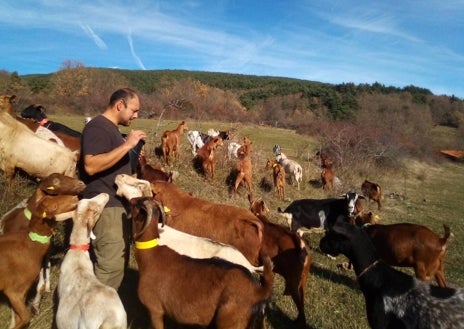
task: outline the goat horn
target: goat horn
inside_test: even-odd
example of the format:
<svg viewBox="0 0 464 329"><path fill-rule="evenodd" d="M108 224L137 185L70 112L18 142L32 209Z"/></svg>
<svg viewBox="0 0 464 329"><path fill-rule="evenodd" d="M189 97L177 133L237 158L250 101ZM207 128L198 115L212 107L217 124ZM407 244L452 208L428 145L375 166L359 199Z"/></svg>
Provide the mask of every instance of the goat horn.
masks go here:
<svg viewBox="0 0 464 329"><path fill-rule="evenodd" d="M164 227L166 219L166 213L165 208L161 203L156 200L154 200L159 210L161 215L161 219L162 227ZM168 209L167 206L166 208Z"/></svg>
<svg viewBox="0 0 464 329"><path fill-rule="evenodd" d="M143 201L143 205L144 205L147 212L147 217L144 224L142 228L139 233L134 233L134 239L135 241L142 236L150 225L151 223L153 211L152 206L151 199L147 199Z"/></svg>

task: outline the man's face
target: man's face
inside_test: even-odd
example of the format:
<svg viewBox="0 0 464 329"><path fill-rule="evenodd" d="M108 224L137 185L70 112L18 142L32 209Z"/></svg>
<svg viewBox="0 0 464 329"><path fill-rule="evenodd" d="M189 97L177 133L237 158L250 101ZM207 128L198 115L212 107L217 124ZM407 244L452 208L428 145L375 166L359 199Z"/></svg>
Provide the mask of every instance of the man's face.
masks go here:
<svg viewBox="0 0 464 329"><path fill-rule="evenodd" d="M125 126L129 126L132 120L137 118L138 116L138 112L140 108L140 103L139 99L136 95L134 98L129 99L129 101L126 101L123 99L120 100L121 104L120 103L121 108L120 113L120 124Z"/></svg>

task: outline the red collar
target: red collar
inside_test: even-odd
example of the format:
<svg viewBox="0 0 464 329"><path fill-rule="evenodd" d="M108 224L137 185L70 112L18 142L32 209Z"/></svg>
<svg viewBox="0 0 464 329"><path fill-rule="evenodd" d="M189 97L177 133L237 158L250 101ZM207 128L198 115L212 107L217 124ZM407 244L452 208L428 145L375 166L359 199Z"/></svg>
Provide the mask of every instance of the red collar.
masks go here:
<svg viewBox="0 0 464 329"><path fill-rule="evenodd" d="M87 244L83 245L70 245L69 249L72 250L77 250L88 251L90 247L90 244Z"/></svg>
<svg viewBox="0 0 464 329"><path fill-rule="evenodd" d="M38 123L42 126L43 126L50 120L47 118L43 118L45 119L43 119Z"/></svg>

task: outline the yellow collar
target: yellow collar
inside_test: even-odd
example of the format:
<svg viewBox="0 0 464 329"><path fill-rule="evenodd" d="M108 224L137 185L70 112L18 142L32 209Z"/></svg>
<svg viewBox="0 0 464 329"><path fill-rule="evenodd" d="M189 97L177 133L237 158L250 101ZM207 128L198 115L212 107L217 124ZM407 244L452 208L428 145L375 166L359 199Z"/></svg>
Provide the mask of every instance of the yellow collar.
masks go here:
<svg viewBox="0 0 464 329"><path fill-rule="evenodd" d="M136 241L135 242L135 248L138 249L148 249L156 247L158 244L158 239L156 238L151 240L142 242Z"/></svg>

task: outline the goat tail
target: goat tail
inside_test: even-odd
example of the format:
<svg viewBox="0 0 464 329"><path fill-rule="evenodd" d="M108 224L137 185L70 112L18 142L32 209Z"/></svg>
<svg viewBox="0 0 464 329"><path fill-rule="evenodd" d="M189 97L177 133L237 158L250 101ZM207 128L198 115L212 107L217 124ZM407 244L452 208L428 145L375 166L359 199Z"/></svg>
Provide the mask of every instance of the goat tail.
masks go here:
<svg viewBox="0 0 464 329"><path fill-rule="evenodd" d="M273 271L273 264L269 256L268 257L267 255L263 257L263 264L264 268L263 275L261 278L261 298L262 300L267 299L271 296L273 285L274 276Z"/></svg>
<svg viewBox="0 0 464 329"><path fill-rule="evenodd" d="M443 224L444 230L444 234L443 238L440 239L442 243L442 245L446 244L447 241L451 234L449 225Z"/></svg>

